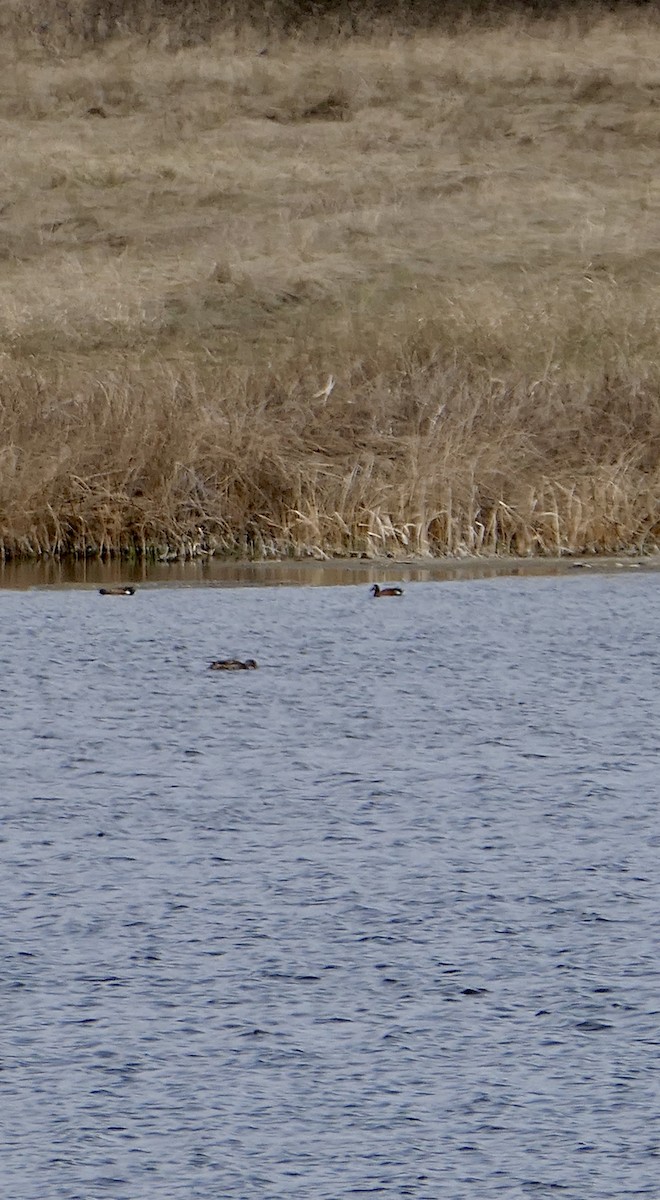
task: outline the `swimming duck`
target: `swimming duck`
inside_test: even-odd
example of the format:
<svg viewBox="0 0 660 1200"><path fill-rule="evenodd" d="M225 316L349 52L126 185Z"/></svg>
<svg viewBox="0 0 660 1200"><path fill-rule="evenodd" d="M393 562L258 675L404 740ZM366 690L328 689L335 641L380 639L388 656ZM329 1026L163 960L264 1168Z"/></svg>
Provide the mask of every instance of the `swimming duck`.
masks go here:
<svg viewBox="0 0 660 1200"><path fill-rule="evenodd" d="M136 589L131 586L121 586L123 587L105 588L100 588L100 595L115 596L131 596L135 594Z"/></svg>
<svg viewBox="0 0 660 1200"><path fill-rule="evenodd" d="M224 670L231 671L257 669L257 662L253 659L249 659L244 661L233 659L228 659L224 660L216 660L210 663L209 670Z"/></svg>
<svg viewBox="0 0 660 1200"><path fill-rule="evenodd" d="M377 598L393 596L399 596L403 595L403 589L399 587L390 587L390 586L381 588L376 582L371 587L370 591L374 598Z"/></svg>

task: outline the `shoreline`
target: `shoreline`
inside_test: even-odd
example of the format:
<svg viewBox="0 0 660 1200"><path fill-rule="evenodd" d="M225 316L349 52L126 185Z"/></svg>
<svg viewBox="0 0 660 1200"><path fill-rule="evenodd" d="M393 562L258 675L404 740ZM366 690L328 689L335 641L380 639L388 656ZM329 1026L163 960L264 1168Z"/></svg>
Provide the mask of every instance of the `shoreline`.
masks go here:
<svg viewBox="0 0 660 1200"><path fill-rule="evenodd" d="M374 582L396 582L406 584L502 578L517 576L568 576L579 573L610 574L634 571L660 571L660 551L648 556L573 556L528 558L467 556L457 559L355 559L242 561L214 560L142 564L120 571L118 563L60 561L36 562L27 560L0 565L0 590L93 588L130 583L138 588L179 587L366 586Z"/></svg>

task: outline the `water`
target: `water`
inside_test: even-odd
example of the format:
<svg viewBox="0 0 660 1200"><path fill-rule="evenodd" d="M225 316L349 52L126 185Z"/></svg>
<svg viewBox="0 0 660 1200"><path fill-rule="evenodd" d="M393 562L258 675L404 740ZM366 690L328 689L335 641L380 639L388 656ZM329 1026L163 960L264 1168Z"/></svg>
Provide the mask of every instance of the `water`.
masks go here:
<svg viewBox="0 0 660 1200"><path fill-rule="evenodd" d="M401 600L371 601L365 588L146 588L131 599L100 598L92 589L1 592L0 727L4 749L0 899L3 935L0 1082L0 1175L4 1200L335 1200L365 1196L463 1199L657 1197L660 1193L658 848L659 617L658 575L589 576L410 584ZM255 656L260 670L229 675L207 671L212 657Z"/></svg>

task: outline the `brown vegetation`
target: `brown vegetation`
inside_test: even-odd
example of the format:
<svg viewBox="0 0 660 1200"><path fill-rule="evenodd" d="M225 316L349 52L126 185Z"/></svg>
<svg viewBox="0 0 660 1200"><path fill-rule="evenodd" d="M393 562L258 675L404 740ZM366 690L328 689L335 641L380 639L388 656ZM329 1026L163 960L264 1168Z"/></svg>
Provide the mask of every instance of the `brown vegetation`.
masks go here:
<svg viewBox="0 0 660 1200"><path fill-rule="evenodd" d="M199 20L198 34L153 3L140 33L118 21L85 25L93 6L0 2L0 263L0 554L343 554L644 552L660 541L660 371L657 352L660 250L660 23L645 9L537 20L523 15L407 33L380 25L364 36L301 36L255 25Z"/></svg>

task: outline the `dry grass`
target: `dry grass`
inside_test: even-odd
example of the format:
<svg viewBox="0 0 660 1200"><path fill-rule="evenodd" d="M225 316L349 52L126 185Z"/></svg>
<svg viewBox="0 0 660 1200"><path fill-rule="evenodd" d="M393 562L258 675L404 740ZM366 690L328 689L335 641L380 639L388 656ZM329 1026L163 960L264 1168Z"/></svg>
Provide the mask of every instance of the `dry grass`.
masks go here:
<svg viewBox="0 0 660 1200"><path fill-rule="evenodd" d="M0 554L334 554L644 552L660 539L660 371L656 349L660 285L660 182L657 176L660 105L660 22L640 10L543 21L517 17L445 30L314 40L240 27L173 49L172 25L87 46L79 29L40 28L37 6L0 4L0 77L0 261Z"/></svg>

